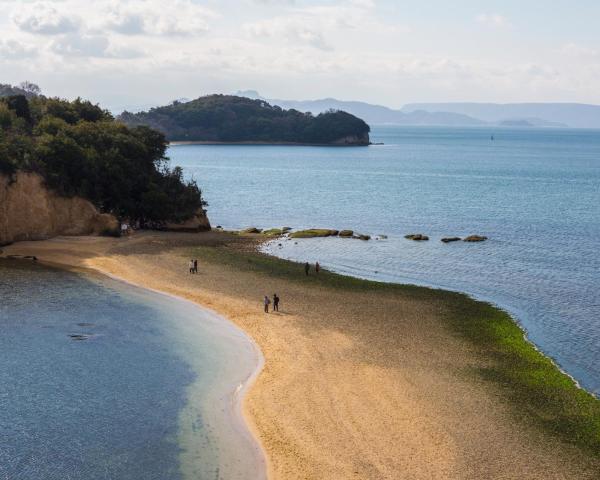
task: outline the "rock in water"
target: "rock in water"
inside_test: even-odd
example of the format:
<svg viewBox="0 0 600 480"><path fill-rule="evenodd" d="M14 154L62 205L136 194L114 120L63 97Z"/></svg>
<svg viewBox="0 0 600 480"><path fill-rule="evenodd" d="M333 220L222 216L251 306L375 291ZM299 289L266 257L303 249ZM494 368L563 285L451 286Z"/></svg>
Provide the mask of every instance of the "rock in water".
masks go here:
<svg viewBox="0 0 600 480"><path fill-rule="evenodd" d="M339 236L342 237L346 238L348 237L352 237L354 233L353 230L342 230L341 232L340 230Z"/></svg>
<svg viewBox="0 0 600 480"><path fill-rule="evenodd" d="M429 240L429 237L427 235L421 234L409 234L404 236L406 237L404 238L416 241L425 241Z"/></svg>
<svg viewBox="0 0 600 480"><path fill-rule="evenodd" d="M447 243L459 241L462 239L459 237L445 237L441 239L442 242Z"/></svg>
<svg viewBox="0 0 600 480"><path fill-rule="evenodd" d="M476 235L470 235L463 240L466 242L480 242L484 241L488 239L488 237Z"/></svg>
<svg viewBox="0 0 600 480"><path fill-rule="evenodd" d="M330 229L309 229L307 230L302 230L294 232L288 235L291 238L305 238L322 237L337 236L339 232L338 230Z"/></svg>

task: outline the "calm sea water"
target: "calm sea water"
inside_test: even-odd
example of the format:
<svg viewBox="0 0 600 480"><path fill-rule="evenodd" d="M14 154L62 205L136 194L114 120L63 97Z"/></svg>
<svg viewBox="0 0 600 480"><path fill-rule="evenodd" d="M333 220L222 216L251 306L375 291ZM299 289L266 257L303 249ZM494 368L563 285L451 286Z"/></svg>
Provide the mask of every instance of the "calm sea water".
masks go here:
<svg viewBox="0 0 600 480"><path fill-rule="evenodd" d="M135 288L109 279L56 270L15 260L1 260L0 268L0 479L21 480L112 480L233 479L262 478L259 452L235 414L232 393L256 366L256 352L244 335L213 315L187 302ZM76 340L70 335L87 335L86 340Z"/></svg>
<svg viewBox="0 0 600 480"><path fill-rule="evenodd" d="M386 234L388 239L367 241L337 238L274 242L269 251L288 259L316 261L333 270L365 278L434 286L463 291L496 303L513 313L527 330L529 338L592 392L600 393L600 131L545 129L507 129L404 127L374 127L372 140L386 145L357 148L258 146L174 146L168 151L174 165L182 165L186 174L199 182L210 205L209 215L213 224L233 228L251 226L268 227L272 226L346 228L373 235ZM441 236L481 234L491 239L481 244L440 243ZM419 243L403 239L406 233L426 233L431 241Z"/></svg>

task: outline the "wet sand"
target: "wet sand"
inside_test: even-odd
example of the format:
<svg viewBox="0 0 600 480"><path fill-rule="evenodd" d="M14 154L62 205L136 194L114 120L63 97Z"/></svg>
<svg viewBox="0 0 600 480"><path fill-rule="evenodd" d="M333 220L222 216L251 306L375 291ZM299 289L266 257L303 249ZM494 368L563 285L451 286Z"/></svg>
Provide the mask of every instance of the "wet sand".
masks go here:
<svg viewBox="0 0 600 480"><path fill-rule="evenodd" d="M237 265L209 252L213 249L252 249L253 242L222 233L182 234L147 232L121 239L83 237L19 243L4 248L6 254L36 255L40 260L65 265L92 268L144 286L192 300L232 320L255 340L265 356L265 367L244 400L245 415L267 454L270 479L552 479L599 478L600 466L573 447L518 419L500 388L470 373L492 361L449 329L445 320L447 306L442 295L421 295L407 291L349 289L304 281ZM281 298L280 313L263 314L262 297L276 292ZM187 274L187 263L192 254L199 258L199 275Z"/></svg>

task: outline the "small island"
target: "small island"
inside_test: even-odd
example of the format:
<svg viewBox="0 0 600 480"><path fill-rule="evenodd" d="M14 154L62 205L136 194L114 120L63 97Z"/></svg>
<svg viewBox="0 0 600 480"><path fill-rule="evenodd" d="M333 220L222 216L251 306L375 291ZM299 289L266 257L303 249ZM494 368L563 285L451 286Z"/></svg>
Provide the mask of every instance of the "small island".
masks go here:
<svg viewBox="0 0 600 480"><path fill-rule="evenodd" d="M370 126L361 119L344 111L332 110L315 115L298 111L293 109L287 110L264 101L229 95L209 95L187 102L176 101L169 105L153 108L148 111L139 113L123 112L117 119L131 127L140 126L148 126L163 133L169 141L217 144L268 144L365 146L370 144Z"/></svg>

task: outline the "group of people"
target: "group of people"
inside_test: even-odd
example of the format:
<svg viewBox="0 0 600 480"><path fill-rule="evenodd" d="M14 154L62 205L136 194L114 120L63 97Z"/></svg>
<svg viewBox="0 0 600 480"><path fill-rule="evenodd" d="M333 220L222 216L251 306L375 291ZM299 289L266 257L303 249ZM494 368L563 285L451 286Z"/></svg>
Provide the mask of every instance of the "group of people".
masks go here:
<svg viewBox="0 0 600 480"><path fill-rule="evenodd" d="M279 296L275 293L274 295L273 293L273 302L272 300L273 308L273 312L278 312L279 310L279 304L280 300ZM269 313L269 306L272 302L266 294L264 297L264 309L265 313Z"/></svg>
<svg viewBox="0 0 600 480"><path fill-rule="evenodd" d="M306 275L308 276L311 268L309 262L306 262L304 266L305 272ZM316 274L319 274L320 270L320 266L319 262L316 262L315 265L315 270Z"/></svg>
<svg viewBox="0 0 600 480"><path fill-rule="evenodd" d="M273 294L272 302L269 296L265 295L263 300L264 310L265 313L269 313L269 308L271 304L273 305L272 310L274 312L279 312L279 307L280 299L277 294ZM310 273L311 266L309 262L306 262L304 265L305 274L308 276ZM319 262L316 262L314 268L317 275L319 274L320 270L320 266Z"/></svg>
<svg viewBox="0 0 600 480"><path fill-rule="evenodd" d="M197 274L198 272L198 260L196 259L191 259L189 262L189 273L193 274Z"/></svg>

